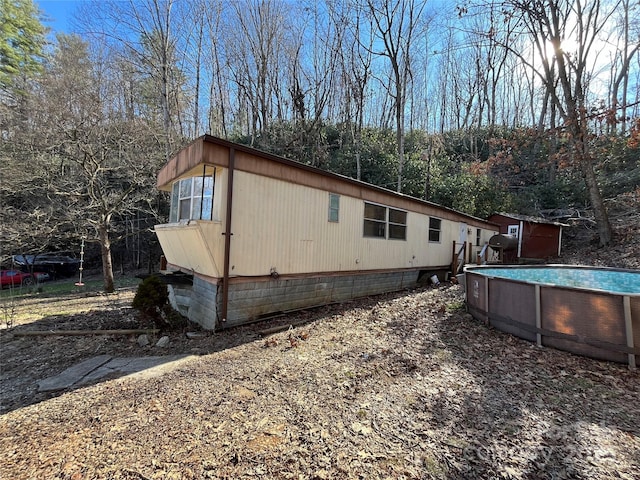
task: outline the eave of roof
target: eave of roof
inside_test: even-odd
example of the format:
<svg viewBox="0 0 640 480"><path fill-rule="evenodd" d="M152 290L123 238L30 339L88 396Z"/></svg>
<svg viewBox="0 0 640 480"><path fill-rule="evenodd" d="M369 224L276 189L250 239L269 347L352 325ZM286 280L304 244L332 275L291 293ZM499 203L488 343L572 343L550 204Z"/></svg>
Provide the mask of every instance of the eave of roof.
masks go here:
<svg viewBox="0 0 640 480"><path fill-rule="evenodd" d="M187 164L180 170L176 169L181 153L195 147L200 143L209 143L242 152L269 160L284 165L302 170L337 181L349 183L364 188L394 196L446 211L454 214L498 227L499 225L488 220L473 216L439 204L411 196L332 172L327 171L254 148L210 135L204 135L191 142L178 152L161 170L158 174L158 188L165 189L168 184L194 167L203 163L202 157L193 165ZM199 153L201 157L204 149L200 148ZM173 171L172 176L168 173Z"/></svg>

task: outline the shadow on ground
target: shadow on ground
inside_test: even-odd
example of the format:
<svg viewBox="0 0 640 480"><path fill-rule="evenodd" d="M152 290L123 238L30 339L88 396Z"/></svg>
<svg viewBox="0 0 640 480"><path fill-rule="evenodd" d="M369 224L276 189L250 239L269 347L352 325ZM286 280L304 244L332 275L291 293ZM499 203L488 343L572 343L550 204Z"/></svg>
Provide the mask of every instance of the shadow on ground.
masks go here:
<svg viewBox="0 0 640 480"><path fill-rule="evenodd" d="M544 348L489 327L461 311L456 314L443 316L436 322L434 332L424 339L422 351L425 359L441 359L432 366L432 375L451 375L458 389L422 398L414 414L425 421L425 428L437 428L452 447L440 454L449 474L447 478L467 478L472 474L481 478L499 478L509 471L509 465L517 466L518 478L567 478L576 479L603 478L605 465L615 473L620 468L628 472L640 467L640 451L624 447L636 444L640 436L640 411L634 398L640 398L640 384L637 372L629 371L625 365L595 360L548 348ZM593 438L608 438L611 444L598 444Z"/></svg>
<svg viewBox="0 0 640 480"><path fill-rule="evenodd" d="M161 332L148 335L149 345L140 346L138 334L116 335L67 335L22 336L25 332L44 331L84 330L88 332L102 330L154 329L154 325L130 306L132 298L104 295L87 298L73 294L65 301L57 298L47 307L48 311L65 311L71 303L75 309L78 303L92 304L95 309L75 314L48 315L38 320L0 330L0 414L56 397L68 391L127 375L188 357L212 354L247 343L262 340L264 329L309 322L328 314L344 310L349 304L325 306L284 315L277 315L259 322L216 332L204 331L191 322L184 331ZM33 299L28 301L29 307L47 304L47 299ZM169 338L168 345L161 347L156 344L163 335ZM386 295L403 295L399 292ZM380 300L370 300L372 304Z"/></svg>

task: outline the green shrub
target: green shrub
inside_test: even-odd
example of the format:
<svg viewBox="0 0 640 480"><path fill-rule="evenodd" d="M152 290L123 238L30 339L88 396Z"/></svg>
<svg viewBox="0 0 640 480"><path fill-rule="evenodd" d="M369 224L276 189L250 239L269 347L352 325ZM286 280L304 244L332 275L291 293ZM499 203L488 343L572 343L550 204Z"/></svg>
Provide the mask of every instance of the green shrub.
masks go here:
<svg viewBox="0 0 640 480"><path fill-rule="evenodd" d="M164 330L180 330L186 327L186 319L170 306L167 285L156 276L149 276L138 287L136 294L133 299L132 306L137 309L144 315L152 319L157 328Z"/></svg>
<svg viewBox="0 0 640 480"><path fill-rule="evenodd" d="M135 296L132 303L133 307L148 315L153 315L157 308L164 308L164 306L168 305L168 290L166 285L156 276L149 276L139 285Z"/></svg>

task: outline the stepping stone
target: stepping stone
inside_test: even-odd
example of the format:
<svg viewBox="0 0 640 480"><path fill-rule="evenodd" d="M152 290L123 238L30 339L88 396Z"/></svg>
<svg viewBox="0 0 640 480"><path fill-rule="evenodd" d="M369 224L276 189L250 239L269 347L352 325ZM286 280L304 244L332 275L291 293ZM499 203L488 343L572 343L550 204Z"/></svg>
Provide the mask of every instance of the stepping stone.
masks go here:
<svg viewBox="0 0 640 480"><path fill-rule="evenodd" d="M189 357L189 355L179 355L141 357L123 358L115 359L106 366L125 374L140 372L158 367L165 367L172 363Z"/></svg>
<svg viewBox="0 0 640 480"><path fill-rule="evenodd" d="M78 387L93 383L109 375L118 374L119 372L109 367L110 363L108 363L99 367L77 381L74 385L74 387Z"/></svg>
<svg viewBox="0 0 640 480"><path fill-rule="evenodd" d="M59 374L37 382L39 392L44 392L62 390L70 387L79 381L91 372L105 364L113 358L109 355L102 355L90 358L68 368Z"/></svg>
<svg viewBox="0 0 640 480"><path fill-rule="evenodd" d="M174 362L188 358L191 355L181 354L180 355L137 357L125 357L113 358L107 354L88 359L63 371L59 375L38 381L38 392L44 392L62 390L74 386L79 387L96 381L106 376L115 374L120 375L128 375L136 373L148 376L157 375L175 367Z"/></svg>

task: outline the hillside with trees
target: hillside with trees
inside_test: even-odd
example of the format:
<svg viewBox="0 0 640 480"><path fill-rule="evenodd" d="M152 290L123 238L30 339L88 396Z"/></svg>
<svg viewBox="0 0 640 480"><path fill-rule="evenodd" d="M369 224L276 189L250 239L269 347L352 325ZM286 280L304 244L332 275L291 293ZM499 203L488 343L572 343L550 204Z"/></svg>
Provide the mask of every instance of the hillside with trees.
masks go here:
<svg viewBox="0 0 640 480"><path fill-rule="evenodd" d="M113 290L113 269L156 265L160 252L150 227L167 221L167 198L155 188L155 174L176 151L201 134L212 134L484 218L494 211L509 211L590 225L593 244L606 248L629 240L611 224L608 205L617 198L638 200L640 187L640 5L629 0L548 0L537 2L469 0L457 3L410 0L237 1L113 0L79 3L73 34L47 31L47 20L31 0L0 0L0 226L0 258L58 250L78 250L82 237L88 241L88 262L102 267L107 291Z"/></svg>

